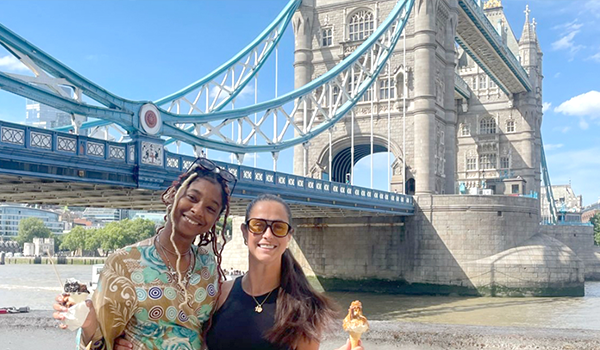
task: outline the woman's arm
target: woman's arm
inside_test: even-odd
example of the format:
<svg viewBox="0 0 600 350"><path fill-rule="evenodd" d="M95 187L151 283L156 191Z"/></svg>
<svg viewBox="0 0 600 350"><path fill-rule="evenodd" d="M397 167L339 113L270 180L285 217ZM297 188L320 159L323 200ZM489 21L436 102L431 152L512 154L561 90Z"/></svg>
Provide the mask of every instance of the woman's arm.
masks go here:
<svg viewBox="0 0 600 350"><path fill-rule="evenodd" d="M305 339L301 340L296 348L296 350L319 350L320 343L317 341L307 341ZM335 350L365 350L362 346L362 342L360 341L358 346L354 348L351 348L351 345L350 340L347 340L346 344ZM125 350L127 349L123 349L121 350Z"/></svg>

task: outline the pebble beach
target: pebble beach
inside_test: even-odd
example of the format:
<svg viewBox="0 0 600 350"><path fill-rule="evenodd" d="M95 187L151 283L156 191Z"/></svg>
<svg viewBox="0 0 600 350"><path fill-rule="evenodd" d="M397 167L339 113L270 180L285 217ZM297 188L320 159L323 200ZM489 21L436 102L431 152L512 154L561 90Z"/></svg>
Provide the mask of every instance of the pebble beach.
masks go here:
<svg viewBox="0 0 600 350"><path fill-rule="evenodd" d="M600 350L600 332L590 330L513 327L495 327L435 324L389 321L370 321L370 330L363 335L363 344L366 350L398 349L409 350L475 350L479 349L494 350L530 349L543 350ZM52 311L45 310L26 313L0 315L0 350L75 349L74 339L75 333L58 329L56 321L52 317ZM347 336L341 329L341 324L339 330L325 339L320 348L325 350L335 349L345 343Z"/></svg>

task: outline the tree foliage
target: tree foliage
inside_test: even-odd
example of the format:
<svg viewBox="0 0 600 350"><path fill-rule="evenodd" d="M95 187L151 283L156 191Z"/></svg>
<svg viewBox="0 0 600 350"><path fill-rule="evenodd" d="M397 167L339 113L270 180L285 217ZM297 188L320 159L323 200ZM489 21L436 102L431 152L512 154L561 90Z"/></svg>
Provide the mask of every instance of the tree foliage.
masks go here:
<svg viewBox="0 0 600 350"><path fill-rule="evenodd" d="M21 220L19 224L18 234L15 240L16 240L21 247L23 244L29 242L33 242L33 238L49 238L52 234L51 230L47 227L41 219L33 217L29 217Z"/></svg>
<svg viewBox="0 0 600 350"><path fill-rule="evenodd" d="M594 227L594 235L595 243L596 245L600 245L600 212L598 213L596 213L590 220Z"/></svg>
<svg viewBox="0 0 600 350"><path fill-rule="evenodd" d="M80 226L76 226L68 233L64 235L60 247L62 249L73 251L78 251L81 253L85 249L87 236L89 235L89 231Z"/></svg>
<svg viewBox="0 0 600 350"><path fill-rule="evenodd" d="M150 220L138 218L134 220L127 219L117 222L110 223L103 228L95 229L85 229L82 227L75 227L69 233L64 236L61 248L82 253L84 250L95 252L100 248L105 252L112 251L132 244L152 236L155 232L155 224Z"/></svg>

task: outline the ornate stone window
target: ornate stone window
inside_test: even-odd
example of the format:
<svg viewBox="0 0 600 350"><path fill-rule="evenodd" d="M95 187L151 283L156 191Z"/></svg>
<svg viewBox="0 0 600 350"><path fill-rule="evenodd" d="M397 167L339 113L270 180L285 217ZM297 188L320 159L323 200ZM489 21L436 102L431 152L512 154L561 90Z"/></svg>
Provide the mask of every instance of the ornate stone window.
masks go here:
<svg viewBox="0 0 600 350"><path fill-rule="evenodd" d="M514 120L512 119L508 119L506 123L506 132L508 133L512 133L516 131L516 125Z"/></svg>
<svg viewBox="0 0 600 350"><path fill-rule="evenodd" d="M460 136L470 136L470 128L469 124L465 123L462 123L460 126Z"/></svg>
<svg viewBox="0 0 600 350"><path fill-rule="evenodd" d="M333 44L333 30L332 26L327 28L323 28L321 34L321 46L324 47L332 46Z"/></svg>
<svg viewBox="0 0 600 350"><path fill-rule="evenodd" d="M497 162L497 158L496 154L491 153L489 154L481 154L479 160L480 168L483 169L495 169L496 167Z"/></svg>
<svg viewBox="0 0 600 350"><path fill-rule="evenodd" d="M379 99L382 100L394 99L396 96L396 84L395 79L391 79L389 80L385 77L379 81Z"/></svg>
<svg viewBox="0 0 600 350"><path fill-rule="evenodd" d="M483 74L481 76L480 74L478 78L479 84L479 89L486 89L487 87L487 76Z"/></svg>
<svg viewBox="0 0 600 350"><path fill-rule="evenodd" d="M348 31L349 35L348 39L351 41L357 41L365 39L373 33L374 29L374 17L371 11L365 10L360 10L352 14L348 23Z"/></svg>
<svg viewBox="0 0 600 350"><path fill-rule="evenodd" d="M477 170L477 157L470 151L469 151L466 156L466 170L468 171L473 170Z"/></svg>
<svg viewBox="0 0 600 350"><path fill-rule="evenodd" d="M472 86L471 84L472 90L477 90L477 76L473 76L472 81Z"/></svg>
<svg viewBox="0 0 600 350"><path fill-rule="evenodd" d="M503 169L509 169L510 167L510 155L506 155L508 156L501 156L500 159L500 168Z"/></svg>
<svg viewBox="0 0 600 350"><path fill-rule="evenodd" d="M484 117L480 122L479 134L495 134L496 132L496 122L494 118L490 116L486 117Z"/></svg>

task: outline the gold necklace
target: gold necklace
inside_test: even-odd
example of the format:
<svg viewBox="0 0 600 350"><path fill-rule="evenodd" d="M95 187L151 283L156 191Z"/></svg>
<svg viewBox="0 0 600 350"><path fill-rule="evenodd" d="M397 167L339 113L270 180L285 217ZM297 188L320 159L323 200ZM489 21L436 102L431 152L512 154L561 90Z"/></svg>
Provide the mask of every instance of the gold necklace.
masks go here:
<svg viewBox="0 0 600 350"><path fill-rule="evenodd" d="M260 313L263 311L262 305L264 304L273 291L274 290L271 290L260 304L254 296L251 296L257 305L255 308L255 312Z"/></svg>

